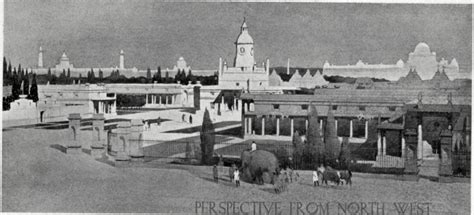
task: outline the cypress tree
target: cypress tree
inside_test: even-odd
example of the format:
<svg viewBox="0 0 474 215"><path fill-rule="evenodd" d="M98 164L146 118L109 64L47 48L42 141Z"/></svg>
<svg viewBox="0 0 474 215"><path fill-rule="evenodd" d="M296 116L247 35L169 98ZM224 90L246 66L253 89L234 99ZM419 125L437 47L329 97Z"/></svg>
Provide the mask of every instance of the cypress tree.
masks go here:
<svg viewBox="0 0 474 215"><path fill-rule="evenodd" d="M314 105L310 104L308 115L308 124L307 137L308 145L313 147L310 148L316 150L312 152L314 160L315 161L317 165L324 164L324 154L325 148L320 133L318 118L318 114L316 109Z"/></svg>
<svg viewBox="0 0 474 215"><path fill-rule="evenodd" d="M202 154L201 162L208 165L212 163L212 159L215 142L215 137L214 126L210 118L210 116L209 112L206 107L204 114L200 135L201 143L200 143Z"/></svg>
<svg viewBox="0 0 474 215"><path fill-rule="evenodd" d="M18 99L20 94L21 94L21 81L18 74L15 70L15 67L14 69L13 75L12 92L12 99L14 100Z"/></svg>
<svg viewBox="0 0 474 215"><path fill-rule="evenodd" d="M158 66L156 76L157 74L157 80L155 80L159 83L163 82L162 81L161 73L161 69L160 66Z"/></svg>
<svg viewBox="0 0 474 215"><path fill-rule="evenodd" d="M152 78L151 76L151 72L150 68L147 68L147 72L146 76L147 82L151 82Z"/></svg>
<svg viewBox="0 0 474 215"><path fill-rule="evenodd" d="M4 86L8 85L8 81L10 78L8 72L8 67L7 69L8 65L7 67L6 57L4 57L3 60L3 84Z"/></svg>
<svg viewBox="0 0 474 215"><path fill-rule="evenodd" d="M99 79L102 83L103 79L103 71L99 69Z"/></svg>
<svg viewBox="0 0 474 215"><path fill-rule="evenodd" d="M36 78L36 74L33 74L32 80L32 84L29 92L29 99L31 99L34 101L32 102L37 102L39 100L38 95L38 88Z"/></svg>
<svg viewBox="0 0 474 215"><path fill-rule="evenodd" d="M21 94L28 95L29 95L29 82L28 77L26 74L23 80L23 93Z"/></svg>
<svg viewBox="0 0 474 215"><path fill-rule="evenodd" d="M339 140L336 133L335 123L335 119L332 111L331 104L328 109L327 118L327 122L324 131L325 149L327 150L325 151L326 163L330 163L334 164L335 160L336 159L337 159L340 153L340 148L341 148Z"/></svg>
<svg viewBox="0 0 474 215"><path fill-rule="evenodd" d="M95 75L93 70L91 67L91 73L90 77L91 75L90 80L91 78L90 83L95 83Z"/></svg>
<svg viewBox="0 0 474 215"><path fill-rule="evenodd" d="M12 68L10 60L8 66L8 72L7 70L9 78L8 81L11 86L13 84L12 77L13 79L13 75Z"/></svg>

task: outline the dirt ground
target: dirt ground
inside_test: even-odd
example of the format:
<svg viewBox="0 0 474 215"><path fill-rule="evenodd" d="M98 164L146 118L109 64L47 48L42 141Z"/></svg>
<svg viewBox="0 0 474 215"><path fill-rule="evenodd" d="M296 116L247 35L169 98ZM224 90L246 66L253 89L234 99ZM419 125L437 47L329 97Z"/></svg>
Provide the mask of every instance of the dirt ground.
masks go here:
<svg viewBox="0 0 474 215"><path fill-rule="evenodd" d="M270 185L261 186L244 183L238 189L228 179L227 175L223 176L218 184L212 181L211 167L160 164L150 168L116 168L106 163L97 161L86 153L76 155L64 154L57 145L64 145L68 139L66 130L16 129L3 132L3 174L2 211L7 212L139 212L220 213L224 214L233 210L259 214L274 214L279 211L283 214L307 214L312 211L318 214L348 214L357 210L362 214L373 214L373 204L384 210L384 214L398 214L394 203L400 202L412 204L396 204L407 209L411 206L412 212L435 214L469 214L470 206L470 184L462 183L443 184L422 179L417 182L400 181L388 179L377 179L364 174L354 174L353 186L330 186L312 187L310 172L300 172L301 177L299 181L290 184L287 191L276 195ZM210 210L211 203L217 207Z"/></svg>

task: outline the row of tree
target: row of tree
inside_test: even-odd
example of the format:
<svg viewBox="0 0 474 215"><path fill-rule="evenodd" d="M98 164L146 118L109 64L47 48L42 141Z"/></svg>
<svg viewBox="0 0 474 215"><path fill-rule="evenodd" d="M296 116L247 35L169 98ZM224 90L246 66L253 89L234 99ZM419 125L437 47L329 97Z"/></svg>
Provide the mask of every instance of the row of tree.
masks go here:
<svg viewBox="0 0 474 215"><path fill-rule="evenodd" d="M132 77L128 78L120 73L120 70L116 70L112 71L110 75L104 77L103 71L99 69L97 76L96 73L92 68L87 73L87 77L82 77L82 74L79 74L79 77L71 77L71 73L70 69L64 70L58 77L56 74L52 74L51 69L48 69L47 75L41 77L41 83L60 84L71 84L80 80L83 83L134 83L180 83L185 85L189 82L195 84L199 81L204 85L216 85L218 80L217 74L210 76L194 76L191 70L187 73L183 70L178 70L177 74L173 77L169 77L169 72L166 72L164 76L162 76L160 66L157 70L153 75L150 68L147 69L146 77L141 76L139 77Z"/></svg>
<svg viewBox="0 0 474 215"><path fill-rule="evenodd" d="M7 96L8 97L3 97L3 111L10 110L10 103L18 99L21 94L27 95L27 98L32 100L37 103L38 99L38 89L36 77L36 74L26 71L22 69L20 64L17 68L12 67L10 62L8 65L5 56L3 61L3 71L4 83L3 81L4 86L11 86L11 95Z"/></svg>
<svg viewBox="0 0 474 215"><path fill-rule="evenodd" d="M298 169L314 169L320 165L327 165L338 168L347 168L350 160L350 150L348 146L348 140L346 137L341 144L337 137L334 116L330 107L328 110L327 121L324 127L324 133L322 138L316 108L312 105L310 105L310 110L308 114L308 129L306 135L306 142L303 142L298 132L295 132L293 139L294 152L293 153L293 161Z"/></svg>

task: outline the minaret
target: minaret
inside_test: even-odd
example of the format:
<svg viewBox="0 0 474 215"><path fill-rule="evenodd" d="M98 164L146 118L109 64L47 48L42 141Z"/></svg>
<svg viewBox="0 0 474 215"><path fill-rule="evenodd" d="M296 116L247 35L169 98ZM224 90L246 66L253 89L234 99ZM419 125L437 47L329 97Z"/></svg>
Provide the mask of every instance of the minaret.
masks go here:
<svg viewBox="0 0 474 215"><path fill-rule="evenodd" d="M120 52L120 62L119 67L120 69L124 69L124 53L122 49Z"/></svg>
<svg viewBox="0 0 474 215"><path fill-rule="evenodd" d="M38 68L43 68L43 51L41 45L39 49L38 62Z"/></svg>

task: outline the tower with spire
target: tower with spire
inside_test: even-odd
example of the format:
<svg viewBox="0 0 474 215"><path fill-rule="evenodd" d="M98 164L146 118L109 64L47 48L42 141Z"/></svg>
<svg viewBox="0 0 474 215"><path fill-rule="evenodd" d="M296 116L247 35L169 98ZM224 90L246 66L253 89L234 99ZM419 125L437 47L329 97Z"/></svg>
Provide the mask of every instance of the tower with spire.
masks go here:
<svg viewBox="0 0 474 215"><path fill-rule="evenodd" d="M120 69L124 69L125 68L124 65L124 52L122 49L120 52L119 67Z"/></svg>
<svg viewBox="0 0 474 215"><path fill-rule="evenodd" d="M234 66L240 68L249 68L253 67L255 63L254 56L254 43L252 37L249 35L248 28L244 17L244 19L243 23L241 27L241 32L237 39L236 43L236 55L235 59Z"/></svg>
<svg viewBox="0 0 474 215"><path fill-rule="evenodd" d="M43 68L43 51L41 45L39 49L38 62L38 68Z"/></svg>

